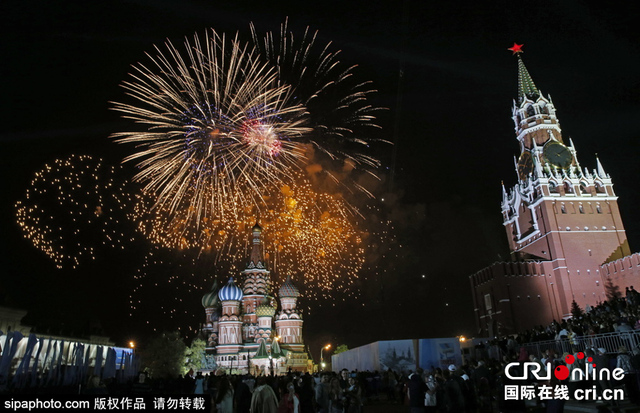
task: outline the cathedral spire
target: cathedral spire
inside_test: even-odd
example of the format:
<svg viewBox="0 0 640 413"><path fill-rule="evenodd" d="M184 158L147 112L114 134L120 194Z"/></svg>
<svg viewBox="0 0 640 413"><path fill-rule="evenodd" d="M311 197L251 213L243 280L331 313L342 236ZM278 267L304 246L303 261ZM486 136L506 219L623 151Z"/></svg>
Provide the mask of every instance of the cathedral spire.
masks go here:
<svg viewBox="0 0 640 413"><path fill-rule="evenodd" d="M252 249L249 263L250 267L264 268L264 260L263 255L261 235L262 229L257 221L252 230Z"/></svg>

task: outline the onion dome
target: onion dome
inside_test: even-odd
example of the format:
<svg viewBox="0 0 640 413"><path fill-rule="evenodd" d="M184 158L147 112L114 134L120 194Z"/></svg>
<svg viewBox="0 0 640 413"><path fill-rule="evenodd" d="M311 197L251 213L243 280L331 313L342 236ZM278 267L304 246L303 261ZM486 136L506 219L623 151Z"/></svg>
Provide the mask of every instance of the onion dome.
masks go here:
<svg viewBox="0 0 640 413"><path fill-rule="evenodd" d="M218 294L219 301L241 301L243 297L243 293L241 289L235 285L233 277L230 277L229 281L225 286L221 288Z"/></svg>
<svg viewBox="0 0 640 413"><path fill-rule="evenodd" d="M288 275L286 280L282 285L279 290L279 294L280 298L290 297L292 298L296 298L300 297L300 293L298 289L293 283L290 276L289 277Z"/></svg>
<svg viewBox="0 0 640 413"><path fill-rule="evenodd" d="M276 309L275 305L271 304L265 299L261 304L257 306L255 312L258 317L272 317L276 314Z"/></svg>
<svg viewBox="0 0 640 413"><path fill-rule="evenodd" d="M202 297L202 303L203 307L207 308L218 307L219 303L218 292L218 283L216 279L210 291Z"/></svg>
<svg viewBox="0 0 640 413"><path fill-rule="evenodd" d="M262 231L262 229L260 225L259 225L257 221L256 224L253 226L252 231L254 233L261 233Z"/></svg>

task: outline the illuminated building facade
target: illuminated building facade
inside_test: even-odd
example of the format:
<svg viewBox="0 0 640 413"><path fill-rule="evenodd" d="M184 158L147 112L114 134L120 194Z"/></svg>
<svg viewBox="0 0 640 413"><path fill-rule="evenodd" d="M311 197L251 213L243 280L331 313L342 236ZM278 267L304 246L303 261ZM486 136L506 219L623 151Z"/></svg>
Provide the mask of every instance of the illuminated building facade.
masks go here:
<svg viewBox="0 0 640 413"><path fill-rule="evenodd" d="M615 294L624 293L626 287L640 285L640 255L631 255L611 179L596 156L596 168L591 171L581 167L573 141L564 141L554 105L550 97L544 97L538 90L518 53L518 98L513 102L512 115L521 156L514 162L519 181L509 190L502 188L502 215L511 253L511 262L496 263L470 276L476 322L480 335L494 335L518 331L569 317L573 300L583 309L588 305L593 306Z"/></svg>
<svg viewBox="0 0 640 413"><path fill-rule="evenodd" d="M271 276L264 261L260 226L256 224L252 230L250 259L245 269L241 273L237 284L232 276L221 289L215 281L211 290L203 296L202 303L205 309L206 321L201 330L207 341L207 354L214 356L216 367L240 373L262 374L281 373L291 370L298 371L306 371L308 367L308 356L305 350L302 337L303 320L301 310L297 308L297 301L301 294L289 276L277 292L282 306L279 312L276 298L273 294Z"/></svg>

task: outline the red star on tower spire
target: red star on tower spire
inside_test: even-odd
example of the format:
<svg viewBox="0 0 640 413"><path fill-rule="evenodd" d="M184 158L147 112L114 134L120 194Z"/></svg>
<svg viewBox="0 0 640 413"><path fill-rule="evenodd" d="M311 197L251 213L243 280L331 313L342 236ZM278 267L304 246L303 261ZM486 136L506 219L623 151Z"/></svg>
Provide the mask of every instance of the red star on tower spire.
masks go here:
<svg viewBox="0 0 640 413"><path fill-rule="evenodd" d="M523 53L522 48L523 44L518 45L518 44L514 42L514 45L510 48L507 49L510 50L514 53L513 54L519 53Z"/></svg>

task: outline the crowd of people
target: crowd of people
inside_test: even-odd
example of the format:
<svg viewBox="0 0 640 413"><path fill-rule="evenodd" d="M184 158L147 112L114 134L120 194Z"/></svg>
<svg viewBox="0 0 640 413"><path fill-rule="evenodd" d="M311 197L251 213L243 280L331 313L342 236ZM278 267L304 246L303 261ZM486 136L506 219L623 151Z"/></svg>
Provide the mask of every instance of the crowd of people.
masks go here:
<svg viewBox="0 0 640 413"><path fill-rule="evenodd" d="M517 363L514 372L523 367L525 362L540 364L542 371L564 365L571 372L576 369L597 370L604 367L611 369L620 368L624 373L623 380L600 379L596 376L576 379L572 376L561 382L555 375L545 382L530 376L519 384L548 385L566 385L572 393L576 388L596 388L600 396L605 389L624 388L625 399L640 405L640 353L636 351L634 342L619 347L617 352L598 347L594 341L580 340L581 336L609 332L629 332L640 326L640 294L632 287L627 290L624 298L610 300L575 314L573 318L498 339L491 345L499 350L493 354L481 351L471 354L461 366L452 364L445 368L433 367L429 370L364 372L346 370L311 374L293 372L279 376L271 375L263 376L215 374L207 375L189 373L183 377L172 380L147 380L147 384L135 383L126 389L120 389L123 393L145 391L169 394L182 393L208 394L217 413L361 413L367 404L404 404L411 413L434 412L446 413L453 412L481 413L495 411L527 411L533 402L551 412L562 411L565 399L537 400L504 400L504 387L514 383L505 373L505 367L511 363ZM531 351L530 342L548 343L537 347L540 354ZM119 388L112 388L108 393L117 393ZM554 344L559 340L564 344L559 347Z"/></svg>
<svg viewBox="0 0 640 413"><path fill-rule="evenodd" d="M199 394L210 396L215 411L219 413L344 413L361 413L364 397L362 383L373 382L364 374L350 373L344 369L340 374L326 373L312 375L308 373L290 372L285 375L263 375L256 377L250 375L204 374L191 371L182 377L172 379L148 380L142 372L134 383L130 383L127 388L117 387L104 390L111 394L126 393ZM87 392L92 393L90 388Z"/></svg>
<svg viewBox="0 0 640 413"><path fill-rule="evenodd" d="M566 339L571 341L583 336L591 336L606 333L621 333L640 330L640 293L632 286L625 288L625 295L618 298L612 298L595 306L587 306L583 309L574 305L571 318L559 322L554 320L546 326L540 326L513 334L504 335L490 343L499 345L503 352L515 352L522 344Z"/></svg>
<svg viewBox="0 0 640 413"><path fill-rule="evenodd" d="M363 413L363 406L374 404L392 404L405 405L410 412L458 412L481 413L493 411L527 411L527 400L504 400L504 388L513 382L505 373L505 366L516 362L515 373L521 368L527 380L518 384L561 384L555 375L546 383L524 372L524 363L538 363L543 371L564 366L572 373L575 369L591 372L603 368L623 370L625 376L620 380L603 379L597 376L575 378L572 374L561 383L572 391L578 388L596 388L599 394L608 389L617 388L624 389L625 399L640 405L640 355L633 331L640 328L640 294L631 286L621 298L609 300L593 307L575 310L572 318L501 338L479 346L461 365L450 364L445 368L432 367L428 370L367 372L359 371L322 372L313 374L290 371L287 375L242 375L189 373L172 379L152 379L142 372L132 381L110 379L103 382L98 376L90 376L83 392L89 394L200 394L210 399L215 412L226 413ZM584 338L591 335L620 332L617 352L599 345L597 340ZM544 402L547 411L562 411L565 400L552 399ZM45 389L49 392L64 392L69 389L60 386ZM25 391L38 391L40 386L27 386ZM495 351L484 351L489 347Z"/></svg>
<svg viewBox="0 0 640 413"><path fill-rule="evenodd" d="M222 375L197 375L191 379L186 375L187 387L182 387L183 391L210 395L217 413L362 413L365 404L394 404L405 405L413 412L482 412L491 410L499 380L499 364L486 364L482 361L478 363L466 363L462 366L449 365L446 369L435 368L427 372L422 370L399 372L389 370L382 372L363 372L343 370L338 373L328 372L311 374L291 373L280 376Z"/></svg>

